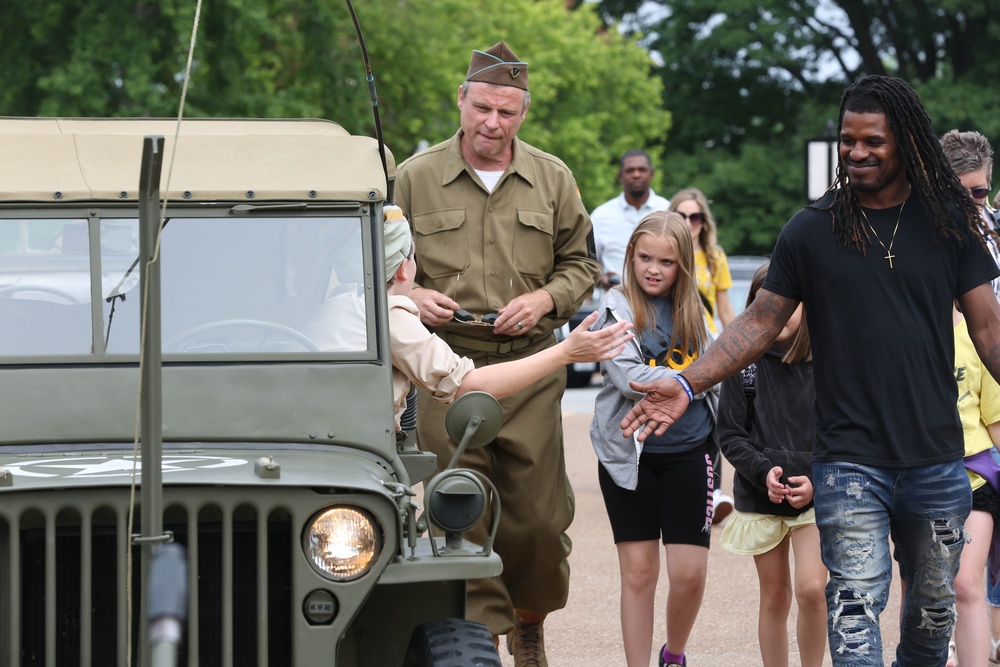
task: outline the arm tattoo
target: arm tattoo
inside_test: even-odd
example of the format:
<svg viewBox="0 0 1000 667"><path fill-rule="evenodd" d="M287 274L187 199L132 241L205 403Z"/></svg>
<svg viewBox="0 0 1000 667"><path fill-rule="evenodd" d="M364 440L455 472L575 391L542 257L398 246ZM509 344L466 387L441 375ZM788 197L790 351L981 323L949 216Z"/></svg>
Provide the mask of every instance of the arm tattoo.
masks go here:
<svg viewBox="0 0 1000 667"><path fill-rule="evenodd" d="M703 391L741 370L760 357L771 345L799 303L765 290L760 290L751 306L732 322L700 358L682 373L696 394Z"/></svg>

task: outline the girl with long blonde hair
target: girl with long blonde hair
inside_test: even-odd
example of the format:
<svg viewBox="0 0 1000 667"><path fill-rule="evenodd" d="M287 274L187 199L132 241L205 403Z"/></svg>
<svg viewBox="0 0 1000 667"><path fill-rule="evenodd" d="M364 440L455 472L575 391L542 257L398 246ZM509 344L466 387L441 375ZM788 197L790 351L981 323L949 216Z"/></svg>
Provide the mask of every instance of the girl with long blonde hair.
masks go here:
<svg viewBox="0 0 1000 667"><path fill-rule="evenodd" d="M621 625L627 666L648 667L653 641L654 599L660 564L658 540L663 542L669 583L666 607L666 641L659 653L659 666L682 667L686 665L685 649L704 595L712 519L712 465L707 451L714 432L716 394L709 391L694 397L686 414L661 437L649 437L642 444L622 438L618 424L642 395L630 388L630 381L642 382L678 376L708 347L710 336L694 276L694 251L688 227L678 213L658 212L646 216L635 229L627 244L623 284L610 290L601 302L597 327L614 326L617 321L633 321L636 337L618 357L601 363L603 385L596 400L590 436L599 460L598 476L618 552L621 581Z"/></svg>

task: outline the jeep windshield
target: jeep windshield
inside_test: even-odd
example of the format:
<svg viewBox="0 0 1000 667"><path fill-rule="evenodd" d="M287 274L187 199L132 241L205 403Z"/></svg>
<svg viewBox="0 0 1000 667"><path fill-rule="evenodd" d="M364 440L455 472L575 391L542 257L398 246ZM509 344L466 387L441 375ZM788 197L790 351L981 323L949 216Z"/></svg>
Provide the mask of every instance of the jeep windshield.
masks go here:
<svg viewBox="0 0 1000 667"><path fill-rule="evenodd" d="M197 359L280 358L323 355L359 359L375 358L375 291L373 284L371 227L354 207L348 216L331 207L289 212L278 206L217 207L209 211L178 208L170 211L162 229L160 248L162 348L167 359L197 355ZM114 208L103 212L79 211L79 217L0 220L0 361L8 363L27 356L45 361L99 360L118 355L139 355L141 295L140 269L137 260L139 233L137 218L115 217Z"/></svg>

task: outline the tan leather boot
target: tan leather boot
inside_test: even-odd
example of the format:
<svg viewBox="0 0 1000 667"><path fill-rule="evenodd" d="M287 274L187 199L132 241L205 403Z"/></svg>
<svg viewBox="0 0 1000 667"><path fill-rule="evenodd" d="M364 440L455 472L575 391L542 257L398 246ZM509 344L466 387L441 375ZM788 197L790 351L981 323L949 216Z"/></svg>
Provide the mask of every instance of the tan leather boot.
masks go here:
<svg viewBox="0 0 1000 667"><path fill-rule="evenodd" d="M543 623L525 623L516 618L514 628L507 636L507 647L514 660L515 667L548 667L544 646Z"/></svg>

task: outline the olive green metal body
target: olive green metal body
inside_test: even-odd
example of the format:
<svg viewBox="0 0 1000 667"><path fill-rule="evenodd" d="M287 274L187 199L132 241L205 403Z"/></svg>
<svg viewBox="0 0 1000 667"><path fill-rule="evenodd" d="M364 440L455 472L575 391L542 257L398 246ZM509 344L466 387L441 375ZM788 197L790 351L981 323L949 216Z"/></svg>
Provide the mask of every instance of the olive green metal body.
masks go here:
<svg viewBox="0 0 1000 667"><path fill-rule="evenodd" d="M139 441L140 408L162 437L162 462L154 482L163 494L154 539L172 539L187 547L188 609L180 665L400 665L418 624L464 615L465 580L500 573L500 558L475 546L434 550L416 505L417 484L435 472L434 457L397 438L394 419L382 238L382 209L390 189L374 139L352 136L334 123L316 120L185 120L178 131L176 121L140 119L4 119L0 126L0 665L125 665L128 653L138 656L143 575L134 536L148 540L138 508L143 479ZM341 577L322 572L309 554L316 540L309 522L333 506L354 509L373 523L379 548L361 572ZM162 230L156 246L162 297L144 299L139 258L140 161L145 136L165 137L159 186ZM144 302L159 313L162 361L158 401L141 401L141 306Z"/></svg>

